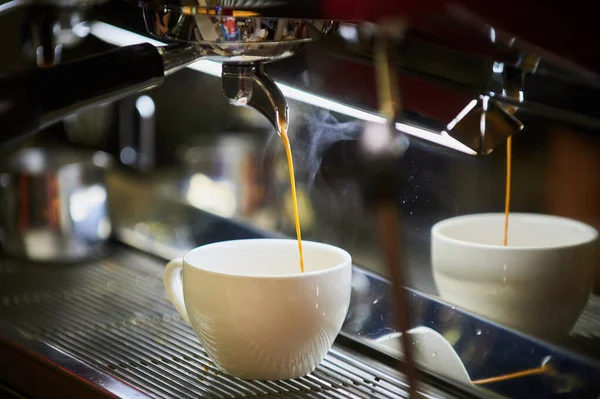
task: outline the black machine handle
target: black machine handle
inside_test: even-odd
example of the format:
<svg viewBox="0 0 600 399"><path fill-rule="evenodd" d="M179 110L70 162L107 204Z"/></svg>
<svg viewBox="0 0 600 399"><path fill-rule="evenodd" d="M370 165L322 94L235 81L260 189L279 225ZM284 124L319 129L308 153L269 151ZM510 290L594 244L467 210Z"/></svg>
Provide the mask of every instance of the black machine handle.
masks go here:
<svg viewBox="0 0 600 399"><path fill-rule="evenodd" d="M88 106L102 102L115 100L136 91L146 89L161 83L164 73L164 62L156 47L146 43L119 48L72 62L47 68L40 68L14 75L0 77L0 145L12 141L34 132Z"/></svg>

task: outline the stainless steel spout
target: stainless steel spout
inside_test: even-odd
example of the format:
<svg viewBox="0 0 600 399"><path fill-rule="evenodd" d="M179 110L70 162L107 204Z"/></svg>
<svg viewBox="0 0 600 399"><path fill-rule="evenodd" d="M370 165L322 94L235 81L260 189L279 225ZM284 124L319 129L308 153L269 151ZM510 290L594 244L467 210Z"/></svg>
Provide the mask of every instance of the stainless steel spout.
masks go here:
<svg viewBox="0 0 600 399"><path fill-rule="evenodd" d="M288 106L285 97L271 77L264 73L263 64L249 65L223 64L222 75L222 90L229 103L236 106L247 106L253 108L262 114L275 128L279 135L281 133L281 126L287 126L288 118Z"/></svg>
<svg viewBox="0 0 600 399"><path fill-rule="evenodd" d="M524 78L526 73L534 73L539 62L539 57L532 55L526 55L519 63L519 69L506 67L503 63L493 62L491 78L498 86L500 90L490 92L491 95L498 95L506 99L511 100L511 104L503 104L489 96L481 95L472 101L458 114L456 118L447 125L447 130L450 135L476 152L480 155L486 155L492 152L495 147L505 142L510 136L522 130L524 126L516 116L519 106L525 99L525 91Z"/></svg>
<svg viewBox="0 0 600 399"><path fill-rule="evenodd" d="M482 96L471 101L447 127L448 134L480 155L487 155L492 152L495 147L507 141L510 136L522 130L524 126L513 114L515 107L508 108L497 101L486 96Z"/></svg>

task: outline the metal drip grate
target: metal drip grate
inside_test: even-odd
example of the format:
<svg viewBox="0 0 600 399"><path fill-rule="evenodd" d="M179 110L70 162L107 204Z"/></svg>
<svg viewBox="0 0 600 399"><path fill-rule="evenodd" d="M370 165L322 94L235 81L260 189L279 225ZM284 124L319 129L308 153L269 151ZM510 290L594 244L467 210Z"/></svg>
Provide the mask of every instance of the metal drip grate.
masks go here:
<svg viewBox="0 0 600 399"><path fill-rule="evenodd" d="M398 374L369 360L360 358L336 344L315 372L305 377L290 381L262 382L240 380L225 375L216 368L198 342L192 330L180 317L166 298L162 284L162 261L118 246L110 257L83 265L69 267L25 265L6 260L0 268L0 317L21 331L58 348L129 383L153 397L162 398L232 398L237 397L302 398L391 398L406 397L405 384Z"/></svg>
<svg viewBox="0 0 600 399"><path fill-rule="evenodd" d="M594 359L600 360L600 296L592 295L586 307L571 332L569 337L560 344L573 351Z"/></svg>
<svg viewBox="0 0 600 399"><path fill-rule="evenodd" d="M580 336L590 338L600 339L600 296L593 295L587 305L584 311L580 317L571 334L574 336Z"/></svg>

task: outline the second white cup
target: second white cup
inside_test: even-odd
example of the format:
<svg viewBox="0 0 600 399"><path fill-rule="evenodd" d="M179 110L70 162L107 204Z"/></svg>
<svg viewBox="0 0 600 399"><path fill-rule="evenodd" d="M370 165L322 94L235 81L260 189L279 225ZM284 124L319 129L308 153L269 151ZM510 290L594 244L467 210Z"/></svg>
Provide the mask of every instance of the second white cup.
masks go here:
<svg viewBox="0 0 600 399"><path fill-rule="evenodd" d="M546 338L557 338L569 332L575 323L586 304L592 291L597 255L597 231L588 225L566 218L537 214L511 213L509 221L508 246L503 246L504 213L490 213L461 216L441 221L433 226L431 254L434 278L441 298L453 304L515 329Z"/></svg>
<svg viewBox="0 0 600 399"><path fill-rule="evenodd" d="M255 380L279 380L300 377L313 371L330 349L344 322L349 306L351 290L351 256L344 250L325 244L303 241L305 272L300 272L297 241L284 239L251 239L215 243L193 249L182 258L169 262L164 273L164 282L168 297L185 320L190 323L204 348L214 362L223 372L236 377Z"/></svg>

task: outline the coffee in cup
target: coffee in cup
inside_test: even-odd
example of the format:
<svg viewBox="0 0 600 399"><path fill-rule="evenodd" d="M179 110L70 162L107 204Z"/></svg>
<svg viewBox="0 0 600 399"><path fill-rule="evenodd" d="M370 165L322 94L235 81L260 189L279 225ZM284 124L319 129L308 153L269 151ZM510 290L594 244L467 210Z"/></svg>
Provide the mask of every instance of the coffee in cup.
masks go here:
<svg viewBox="0 0 600 399"><path fill-rule="evenodd" d="M188 252L183 258L170 261L164 273L164 283L168 297L181 315L193 328L204 348L219 369L228 374L239 378L257 380L278 380L296 378L312 372L327 354L340 330L348 311L351 289L351 256L344 250L322 243L303 241L305 268L304 274L299 270L297 241L285 239L250 239L214 243L199 247Z"/></svg>

